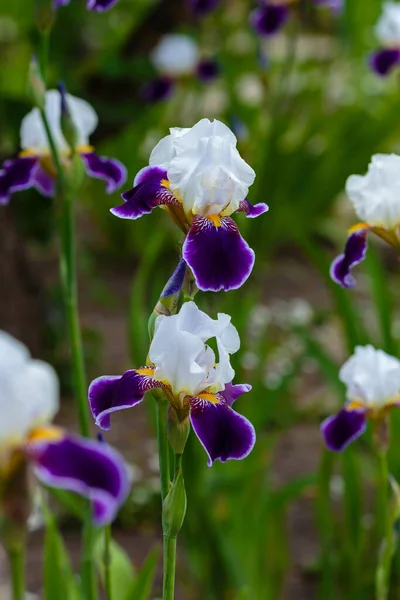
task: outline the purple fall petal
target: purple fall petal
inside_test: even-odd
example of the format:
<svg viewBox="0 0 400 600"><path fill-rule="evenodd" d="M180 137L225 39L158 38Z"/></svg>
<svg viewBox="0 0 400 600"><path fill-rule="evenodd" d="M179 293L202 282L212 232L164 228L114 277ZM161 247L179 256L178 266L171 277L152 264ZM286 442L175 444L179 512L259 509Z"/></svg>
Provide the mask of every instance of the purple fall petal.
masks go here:
<svg viewBox="0 0 400 600"><path fill-rule="evenodd" d="M268 4L258 8L253 11L250 16L250 22L256 32L257 33L262 36L266 36L273 35L283 27L289 16L289 10L284 4Z"/></svg>
<svg viewBox="0 0 400 600"><path fill-rule="evenodd" d="M269 210L269 206L264 203L260 203L253 205L249 202L247 198L240 202L238 212L245 212L247 218L255 218L263 214Z"/></svg>
<svg viewBox="0 0 400 600"><path fill-rule="evenodd" d="M203 17L215 10L220 2L220 0L188 0L188 4L190 9L195 15L199 17Z"/></svg>
<svg viewBox="0 0 400 600"><path fill-rule="evenodd" d="M196 70L197 77L202 81L206 83L216 78L220 73L220 66L218 62L214 59L202 59L198 64Z"/></svg>
<svg viewBox="0 0 400 600"><path fill-rule="evenodd" d="M43 196L50 197L54 197L55 189L55 182L53 178L49 175L41 165L38 160L32 172L32 178L31 182L32 186L36 188Z"/></svg>
<svg viewBox="0 0 400 600"><path fill-rule="evenodd" d="M38 160L37 157L21 157L5 161L0 170L0 205L8 204L12 193L32 187L32 173Z"/></svg>
<svg viewBox="0 0 400 600"><path fill-rule="evenodd" d="M378 75L382 76L386 76L395 66L400 64L400 49L395 49L382 49L372 54L369 61L371 67Z"/></svg>
<svg viewBox="0 0 400 600"><path fill-rule="evenodd" d="M366 428L366 417L364 411L349 411L343 409L338 413L328 418L321 424L321 431L328 449L337 452L343 451L348 445L362 434Z"/></svg>
<svg viewBox="0 0 400 600"><path fill-rule="evenodd" d="M119 508L125 500L129 491L129 483L127 470L123 459L121 455L104 443L86 439L71 435L67 435L59 441L41 442L34 443L27 449L35 464L35 473L40 480L47 485L77 493L90 499L92 503L94 523L99 526L105 525L113 520Z"/></svg>
<svg viewBox="0 0 400 600"><path fill-rule="evenodd" d="M335 258L330 267L330 275L333 281L344 288L351 288L355 286L356 282L352 275L350 274L350 270L365 259L367 250L367 237L368 229L360 229L350 234L345 247L344 253Z"/></svg>
<svg viewBox="0 0 400 600"><path fill-rule="evenodd" d="M122 205L118 206L111 209L112 214L120 218L129 219L136 219L140 217L144 214L149 214L157 206L165 204L178 204L178 202L168 188L162 185L162 181L168 181L167 176L167 171L156 166L150 166L141 170L136 177L133 188L123 193L122 197L126 202Z"/></svg>
<svg viewBox="0 0 400 600"><path fill-rule="evenodd" d="M102 179L106 181L106 193L112 193L116 190L125 182L127 173L125 167L122 163L115 159L103 157L100 157L94 153L83 153L81 155L88 175L94 178Z"/></svg>
<svg viewBox="0 0 400 600"><path fill-rule="evenodd" d="M87 0L87 8L88 10L92 10L98 12L104 12L112 8L118 1L119 0Z"/></svg>
<svg viewBox="0 0 400 600"><path fill-rule="evenodd" d="M241 236L237 226L230 217L224 217L220 219L220 225L216 226L210 219L196 216L188 233L182 248L182 256L193 271L197 287L203 291L233 290L238 288L244 283L251 273L255 260L255 253Z"/></svg>
<svg viewBox="0 0 400 600"><path fill-rule="evenodd" d="M214 404L194 397L191 402L190 413L190 418L193 430L209 456L208 464L210 467L215 460L225 461L230 459L237 460L245 458L253 449L255 442L255 431L253 425L244 417L232 409L222 398L219 404Z"/></svg>
<svg viewBox="0 0 400 600"><path fill-rule="evenodd" d="M173 91L174 87L174 83L170 78L166 77L158 77L148 82L141 88L141 96L143 100L150 103L154 103L160 101L165 100L170 97Z"/></svg>
<svg viewBox="0 0 400 600"><path fill-rule="evenodd" d="M150 376L138 374L136 370L128 370L121 376L103 376L96 379L90 384L88 394L91 412L95 419L96 425L105 430L111 429L111 420L110 415L114 412L133 407L143 400L144 394L149 390L156 387L164 386Z"/></svg>
<svg viewBox="0 0 400 600"><path fill-rule="evenodd" d="M223 397L226 403L231 407L238 397L244 393L251 391L252 387L250 384L235 384L229 383L225 385L225 389L218 394Z"/></svg>

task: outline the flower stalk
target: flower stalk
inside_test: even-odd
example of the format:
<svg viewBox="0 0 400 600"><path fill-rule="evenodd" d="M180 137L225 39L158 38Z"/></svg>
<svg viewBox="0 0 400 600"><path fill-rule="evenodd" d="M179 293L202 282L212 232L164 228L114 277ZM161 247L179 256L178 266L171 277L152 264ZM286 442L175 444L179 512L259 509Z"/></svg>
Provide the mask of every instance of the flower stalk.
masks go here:
<svg viewBox="0 0 400 600"><path fill-rule="evenodd" d="M25 552L23 543L12 544L8 551L8 556L10 567L10 576L11 584L12 600L24 600L25 596Z"/></svg>
<svg viewBox="0 0 400 600"><path fill-rule="evenodd" d="M379 461L379 474L378 491L379 495L377 508L378 512L378 517L379 535L383 536L383 544L381 549L376 572L375 584L376 586L376 600L387 600L389 594L391 565L395 548L394 531L389 503L388 486L389 477L386 451L379 449L377 453Z"/></svg>

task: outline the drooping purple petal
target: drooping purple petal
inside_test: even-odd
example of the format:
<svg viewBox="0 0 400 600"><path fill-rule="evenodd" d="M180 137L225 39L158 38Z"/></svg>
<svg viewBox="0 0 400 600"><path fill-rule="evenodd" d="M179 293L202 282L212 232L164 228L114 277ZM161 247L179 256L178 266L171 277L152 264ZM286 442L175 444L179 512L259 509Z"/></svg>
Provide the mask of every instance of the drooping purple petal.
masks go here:
<svg viewBox="0 0 400 600"><path fill-rule="evenodd" d="M283 27L289 17L289 8L283 4L268 4L256 9L250 14L250 22L256 33L262 36L266 36L273 35Z"/></svg>
<svg viewBox="0 0 400 600"><path fill-rule="evenodd" d="M165 184L168 182L167 175L167 171L156 166L149 166L141 170L135 178L134 187L121 195L125 203L111 209L112 214L120 218L135 220L144 214L148 214L157 206L165 204L168 205L179 205L178 201Z"/></svg>
<svg viewBox="0 0 400 600"><path fill-rule="evenodd" d="M39 442L31 444L28 451L35 465L35 473L40 480L47 485L77 493L87 498L92 502L94 523L99 526L105 525L113 520L119 508L125 500L129 491L129 482L127 468L121 455L106 444L72 435L67 435L59 441Z"/></svg>
<svg viewBox="0 0 400 600"><path fill-rule="evenodd" d="M197 287L203 291L216 291L237 289L244 283L251 273L255 260L255 253L241 236L237 226L230 217L220 218L220 224L216 225L208 218L196 216L188 233L182 248L182 256L193 271Z"/></svg>
<svg viewBox="0 0 400 600"><path fill-rule="evenodd" d="M199 17L203 17L215 10L220 2L220 0L188 0L188 5L190 9L195 15Z"/></svg>
<svg viewBox="0 0 400 600"><path fill-rule="evenodd" d="M95 419L96 425L102 429L107 430L111 428L111 420L110 415L114 412L133 407L143 400L144 394L149 390L156 387L163 387L163 385L152 377L148 375L139 374L136 370L128 370L121 376L102 376L96 379L90 384L88 393L90 409Z"/></svg>
<svg viewBox="0 0 400 600"><path fill-rule="evenodd" d="M141 92L141 96L145 102L154 103L164 100L168 99L171 95L173 91L174 87L174 82L168 77L162 76L154 79L148 82L142 87Z"/></svg>
<svg viewBox="0 0 400 600"><path fill-rule="evenodd" d="M184 259L180 259L178 264L172 275L169 279L162 292L160 297L161 299L169 297L179 293L182 287L186 271L186 263Z"/></svg>
<svg viewBox="0 0 400 600"><path fill-rule="evenodd" d="M321 431L327 446L330 450L337 452L343 451L348 445L362 434L366 428L366 417L364 412L359 410L350 411L343 409L336 414L326 419L321 426Z"/></svg>
<svg viewBox="0 0 400 600"><path fill-rule="evenodd" d="M218 62L214 59L202 59L198 64L196 70L197 77L202 81L206 83L216 78L220 73L220 66Z"/></svg>
<svg viewBox="0 0 400 600"><path fill-rule="evenodd" d="M4 162L0 170L0 205L4 205L8 203L12 194L12 193L32 187L32 172L38 160L38 157L19 157Z"/></svg>
<svg viewBox="0 0 400 600"><path fill-rule="evenodd" d="M31 182L32 186L36 188L43 196L50 197L54 197L55 191L55 181L46 171L42 166L38 160L32 172L32 178Z"/></svg>
<svg viewBox="0 0 400 600"><path fill-rule="evenodd" d="M119 0L87 0L87 8L88 10L92 10L98 12L104 12L112 8L118 1Z"/></svg>
<svg viewBox="0 0 400 600"><path fill-rule="evenodd" d="M83 153L81 156L89 176L105 180L106 184L106 193L112 193L120 187L126 180L127 172L125 167L122 163L115 159L99 156L94 153Z"/></svg>
<svg viewBox="0 0 400 600"><path fill-rule="evenodd" d="M381 76L386 76L395 66L400 64L400 49L394 48L387 49L383 49L379 50L371 55L369 61L371 67L375 72L377 74Z"/></svg>
<svg viewBox="0 0 400 600"><path fill-rule="evenodd" d="M245 212L247 218L255 218L263 214L269 210L269 206L264 203L260 203L253 205L249 202L247 198L246 198L240 202L238 212Z"/></svg>
<svg viewBox="0 0 400 600"><path fill-rule="evenodd" d="M223 397L226 403L231 407L238 397L244 393L251 391L252 387L250 384L235 384L229 383L225 385L225 389L218 394Z"/></svg>
<svg viewBox="0 0 400 600"><path fill-rule="evenodd" d="M330 275L333 281L344 288L351 288L356 285L356 281L350 273L350 270L365 259L367 250L367 238L368 228L355 230L348 238L345 248L344 253L335 258L330 267Z"/></svg>
<svg viewBox="0 0 400 600"><path fill-rule="evenodd" d="M224 462L231 459L237 460L245 458L253 449L255 442L255 431L253 426L246 418L235 411L221 398L220 403L215 404L193 397L190 407L190 420L195 433L209 456L208 464L210 467L215 460L220 460Z"/></svg>

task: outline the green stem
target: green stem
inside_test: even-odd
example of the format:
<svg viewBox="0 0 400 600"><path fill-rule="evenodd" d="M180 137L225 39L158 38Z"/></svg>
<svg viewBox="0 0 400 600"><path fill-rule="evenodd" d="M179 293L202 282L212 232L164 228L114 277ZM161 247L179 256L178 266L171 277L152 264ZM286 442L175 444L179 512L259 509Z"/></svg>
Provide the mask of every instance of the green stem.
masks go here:
<svg viewBox="0 0 400 600"><path fill-rule="evenodd" d="M40 68L41 72L44 82L46 82L46 76L48 63L49 49L50 35L50 31L51 30L47 29L41 32L40 47Z"/></svg>
<svg viewBox="0 0 400 600"><path fill-rule="evenodd" d="M177 540L176 536L164 535L164 566L163 589L163 600L174 600L175 577L176 559L176 550Z"/></svg>
<svg viewBox="0 0 400 600"><path fill-rule="evenodd" d="M388 485L388 474L387 455L385 451L378 451L379 465L379 489L378 515L379 533L384 539L383 545L379 556L378 565L376 571L376 600L387 600L389 596L391 565L395 547L395 537L393 524L389 508Z"/></svg>
<svg viewBox="0 0 400 600"><path fill-rule="evenodd" d="M107 525L104 529L104 572L105 592L106 600L112 600L112 593L111 570L111 552L110 548L111 538L111 525Z"/></svg>
<svg viewBox="0 0 400 600"><path fill-rule="evenodd" d="M159 460L160 476L162 500L164 500L168 493L170 488L169 448L167 433L167 422L168 408L169 404L167 400L159 398L156 402L157 435Z"/></svg>
<svg viewBox="0 0 400 600"><path fill-rule="evenodd" d="M10 566L11 587L12 593L12 600L24 600L25 596L25 554L23 545L18 545L8 550L8 555Z"/></svg>
<svg viewBox="0 0 400 600"><path fill-rule="evenodd" d="M92 507L90 501L87 501L87 507L84 524L82 541L83 551L81 567L81 573L83 596L85 600L97 600L98 594L96 576L94 565L94 552L95 534L92 522Z"/></svg>

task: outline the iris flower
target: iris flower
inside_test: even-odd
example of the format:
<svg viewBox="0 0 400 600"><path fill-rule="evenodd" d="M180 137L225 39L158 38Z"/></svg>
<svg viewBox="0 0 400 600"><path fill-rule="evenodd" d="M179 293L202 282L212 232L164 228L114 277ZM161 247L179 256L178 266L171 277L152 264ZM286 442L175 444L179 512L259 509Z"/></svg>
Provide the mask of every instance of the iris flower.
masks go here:
<svg viewBox="0 0 400 600"><path fill-rule="evenodd" d="M250 391L251 386L246 384L233 385L234 371L231 366L229 355L237 351L240 345L239 337L229 315L220 313L215 321L200 310L192 301L184 304L176 316L160 316L156 319L154 336L149 349L149 364L141 368L127 371L121 376L102 376L93 381L89 388L89 399L91 410L97 425L103 429L110 429L112 413L135 406L142 401L146 392L154 388L161 388L182 421L189 418L194 431L209 456L209 467L215 460L242 459L249 454L255 444L255 432L251 422L233 410L232 405L241 394ZM211 339L215 340L219 356L218 362L213 349L206 343Z"/></svg>
<svg viewBox="0 0 400 600"><path fill-rule="evenodd" d="M119 0L86 0L86 6L88 10L99 12L104 12L112 8ZM71 0L54 0L54 6L56 9L62 6L68 5Z"/></svg>
<svg viewBox="0 0 400 600"><path fill-rule="evenodd" d="M34 187L44 196L53 197L55 192L56 171L53 162L47 138L38 107L33 109L22 120L20 132L21 146L22 150L17 158L5 161L0 170L0 204L7 204L12 193ZM78 136L76 150L80 155L88 176L105 180L107 193L112 193L122 185L126 179L126 168L116 159L101 157L94 153L93 147L89 145L89 137L97 127L98 117L91 105L82 99L66 94L65 99ZM61 94L56 90L46 91L45 102L45 110L53 137L63 163L68 165L70 158L70 148L61 130Z"/></svg>
<svg viewBox="0 0 400 600"><path fill-rule="evenodd" d="M2 416L0 423L0 488L3 481L9 481L18 470L19 466L27 461L33 465L36 476L43 483L50 486L74 492L90 499L93 509L94 524L103 525L114 518L119 507L127 497L129 486L126 466L121 456L105 444L70 434L60 428L50 424L59 407L59 397L58 380L55 372L49 364L38 360L32 360L26 347L7 333L0 331L0 405Z"/></svg>
<svg viewBox="0 0 400 600"><path fill-rule="evenodd" d="M351 175L346 182L346 192L354 207L357 215L362 222L358 223L349 230L349 235L344 252L333 261L330 271L332 279L344 288L353 288L356 282L350 273L351 269L365 259L367 248L367 233L373 232L400 252L399 228L400 224L400 156L393 154L388 155L380 154L373 156L366 175Z"/></svg>
<svg viewBox="0 0 400 600"><path fill-rule="evenodd" d="M252 270L256 255L242 237L231 215L237 212L243 212L250 218L256 217L269 210L266 204L251 205L247 199L248 190L255 177L254 171L241 157L236 147L236 137L227 126L217 120L203 119L191 128L172 128L169 135L162 139L153 150L150 156L150 166L144 168L136 176L133 189L122 194L125 203L112 209L112 213L120 218L135 219L149 213L157 206L165 208L186 235L181 254L193 272L197 287L204 291L213 291L237 289L245 282Z"/></svg>
<svg viewBox="0 0 400 600"><path fill-rule="evenodd" d="M347 386L347 401L343 409L323 422L321 428L327 447L331 450L339 452L343 450L365 431L367 418L376 422L385 418L391 408L400 406L400 361L396 358L389 355L368 345L364 347L356 347L354 355L342 366L339 375L340 380Z"/></svg>
<svg viewBox="0 0 400 600"><path fill-rule="evenodd" d="M382 13L375 27L375 34L382 46L379 50L372 54L370 61L371 68L380 76L384 76L390 73L393 68L400 65L400 3L389 1L384 3Z"/></svg>

